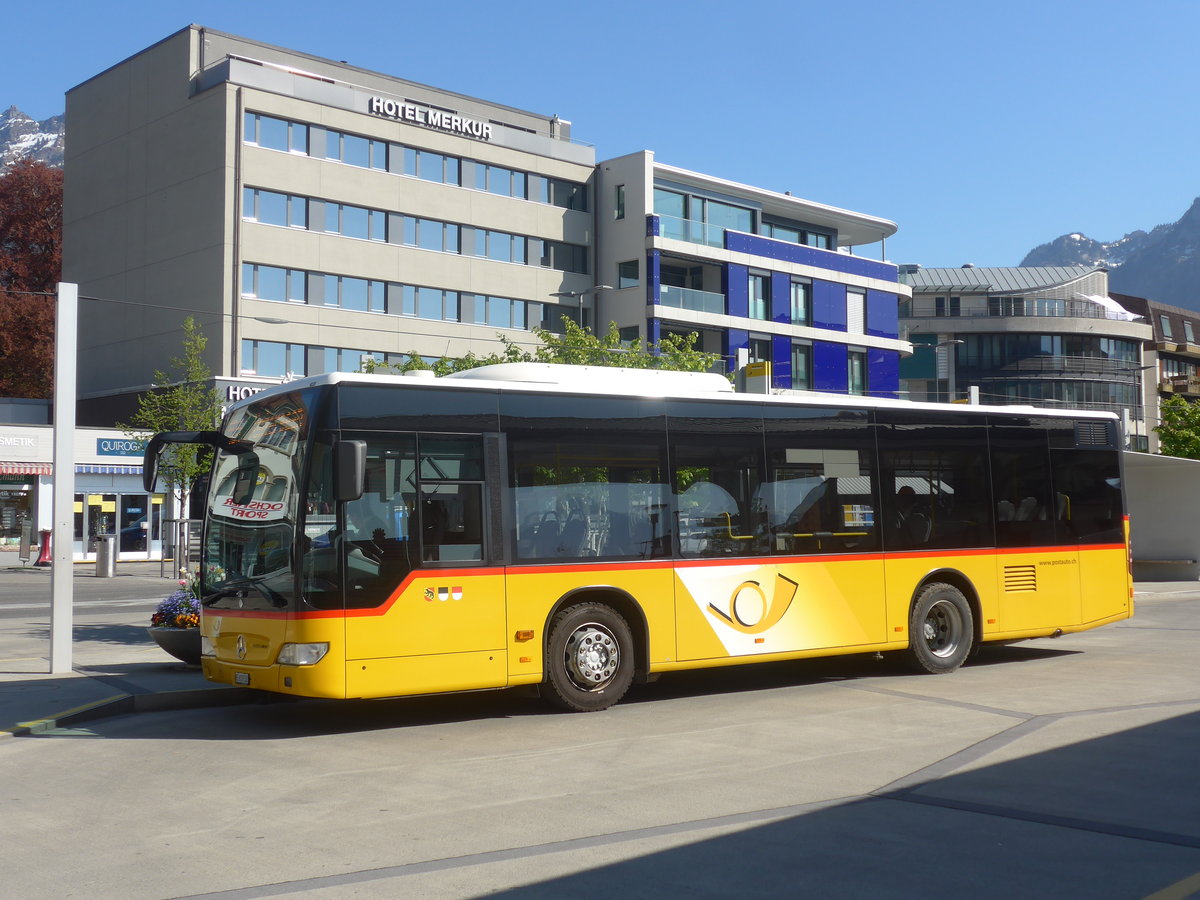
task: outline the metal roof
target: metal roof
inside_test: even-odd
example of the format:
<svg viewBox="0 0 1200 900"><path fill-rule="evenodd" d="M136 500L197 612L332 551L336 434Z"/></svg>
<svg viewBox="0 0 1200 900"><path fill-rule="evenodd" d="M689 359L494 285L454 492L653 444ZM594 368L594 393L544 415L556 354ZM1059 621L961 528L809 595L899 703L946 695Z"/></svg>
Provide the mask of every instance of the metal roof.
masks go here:
<svg viewBox="0 0 1200 900"><path fill-rule="evenodd" d="M989 293L1018 292L1062 286L1082 279L1104 269L1096 266L1044 266L1040 267L974 267L952 268L920 268L913 271L901 270L900 280L913 288L914 292L953 291L964 293Z"/></svg>

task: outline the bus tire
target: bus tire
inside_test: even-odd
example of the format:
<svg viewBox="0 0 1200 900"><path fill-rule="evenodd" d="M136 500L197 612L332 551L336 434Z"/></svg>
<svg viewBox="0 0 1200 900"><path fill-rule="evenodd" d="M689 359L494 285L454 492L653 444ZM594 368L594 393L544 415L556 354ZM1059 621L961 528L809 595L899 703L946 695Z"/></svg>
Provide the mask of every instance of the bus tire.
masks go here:
<svg viewBox="0 0 1200 900"><path fill-rule="evenodd" d="M941 674L952 672L959 668L971 654L974 642L974 629L972 608L960 590L946 583L931 583L924 586L913 604L910 616L910 646L906 656L910 666L918 672Z"/></svg>
<svg viewBox="0 0 1200 900"><path fill-rule="evenodd" d="M632 633L625 619L613 609L603 604L587 602L564 608L552 619L547 647L547 674L541 690L542 696L553 705L569 711L586 712L603 710L619 701L632 683L635 665Z"/></svg>

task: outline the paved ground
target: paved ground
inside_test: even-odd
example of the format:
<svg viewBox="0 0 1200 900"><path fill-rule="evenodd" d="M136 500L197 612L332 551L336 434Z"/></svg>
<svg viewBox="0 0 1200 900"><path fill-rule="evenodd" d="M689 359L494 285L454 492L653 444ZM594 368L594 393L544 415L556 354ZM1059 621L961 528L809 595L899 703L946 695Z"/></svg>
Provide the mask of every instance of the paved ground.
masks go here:
<svg viewBox="0 0 1200 900"><path fill-rule="evenodd" d="M536 701L511 693L355 703L301 703L174 710L183 703L219 704L239 693L213 691L135 634L147 614L136 606L77 617L77 673L63 678L16 670L36 663L35 644L48 641L47 618L0 618L0 712L7 721L45 719L24 739L0 741L0 847L17 848L0 867L0 894L25 897L430 897L606 895L623 897L916 897L932 893L991 897L1183 898L1200 894L1200 781L1195 772L1200 735L1200 585L1140 583L1136 618L1090 633L990 650L949 678L907 675L865 657L681 674L637 690L610 712L579 716L550 714ZM0 569L0 607L35 594L47 576ZM127 697L92 714L159 708L153 715L55 716L73 702L88 707L104 691ZM128 569L122 580L139 599L164 583Z"/></svg>

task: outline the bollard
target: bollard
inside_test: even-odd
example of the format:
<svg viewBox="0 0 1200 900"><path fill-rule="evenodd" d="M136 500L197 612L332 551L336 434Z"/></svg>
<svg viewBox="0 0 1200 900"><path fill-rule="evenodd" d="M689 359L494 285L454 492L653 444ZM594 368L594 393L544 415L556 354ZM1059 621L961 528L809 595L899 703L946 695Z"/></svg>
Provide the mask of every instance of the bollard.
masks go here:
<svg viewBox="0 0 1200 900"><path fill-rule="evenodd" d="M96 577L110 578L115 576L116 546L116 535L106 534L97 535Z"/></svg>
<svg viewBox="0 0 1200 900"><path fill-rule="evenodd" d="M34 566L44 567L48 567L52 565L52 552L51 548L52 532L49 530L40 530L39 558L35 561Z"/></svg>

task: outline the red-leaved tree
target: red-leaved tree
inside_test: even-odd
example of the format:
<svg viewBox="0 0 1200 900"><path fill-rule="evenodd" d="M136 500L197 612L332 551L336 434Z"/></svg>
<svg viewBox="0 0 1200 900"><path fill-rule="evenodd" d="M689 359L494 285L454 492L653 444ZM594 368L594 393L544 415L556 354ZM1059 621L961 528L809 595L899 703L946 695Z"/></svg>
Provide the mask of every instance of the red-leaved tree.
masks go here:
<svg viewBox="0 0 1200 900"><path fill-rule="evenodd" d="M63 170L25 159L13 165L6 174L0 176L0 396L28 398L51 397L53 381L54 293L61 271L63 188Z"/></svg>

